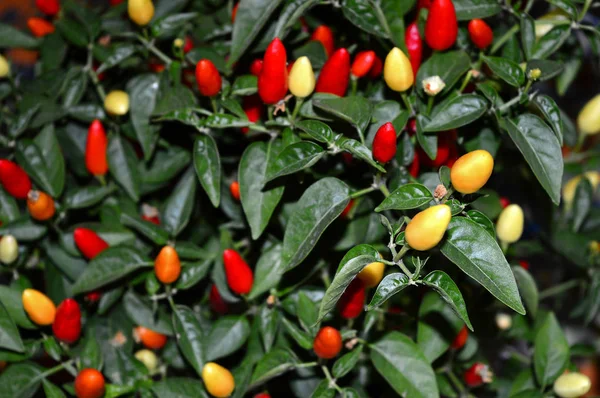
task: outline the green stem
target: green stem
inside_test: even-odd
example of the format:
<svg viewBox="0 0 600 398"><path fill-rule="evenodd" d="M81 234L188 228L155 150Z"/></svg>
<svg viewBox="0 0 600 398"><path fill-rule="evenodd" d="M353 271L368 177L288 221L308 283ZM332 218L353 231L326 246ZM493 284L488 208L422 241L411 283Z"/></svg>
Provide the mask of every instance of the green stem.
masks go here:
<svg viewBox="0 0 600 398"><path fill-rule="evenodd" d="M587 13L592 2L592 0L586 0L580 14L579 15L578 21L580 21L584 18Z"/></svg>
<svg viewBox="0 0 600 398"><path fill-rule="evenodd" d="M300 110L303 103L304 99L299 97L296 97L296 101L294 109L292 113L291 119L292 123L295 121L298 114Z"/></svg>
<svg viewBox="0 0 600 398"><path fill-rule="evenodd" d="M468 84L469 83L472 76L472 72L473 71L469 70L464 79L459 90L462 93L465 89Z"/></svg>
<svg viewBox="0 0 600 398"><path fill-rule="evenodd" d="M329 382L330 386L334 388L343 396L343 391L337 384L335 378L333 378L329 371L329 369L325 366L324 365L321 367L325 375Z"/></svg>
<svg viewBox="0 0 600 398"><path fill-rule="evenodd" d="M586 138L586 135L580 133L576 144L572 151L575 153L580 152L582 148Z"/></svg>
<svg viewBox="0 0 600 398"><path fill-rule="evenodd" d="M524 89L523 94L527 94L530 89L533 82L533 80L529 79Z"/></svg>
<svg viewBox="0 0 600 398"><path fill-rule="evenodd" d="M564 292L573 288L581 285L581 280L571 280L552 287L543 291L539 293L539 300L545 299Z"/></svg>
<svg viewBox="0 0 600 398"><path fill-rule="evenodd" d="M398 261L396 264L400 267L403 272L408 276L411 281L415 275L404 265L403 261Z"/></svg>
<svg viewBox="0 0 600 398"><path fill-rule="evenodd" d="M520 30L520 26L517 24L510 29L501 37L499 38L491 49L490 51L490 55L492 55L502 47L508 40Z"/></svg>
<svg viewBox="0 0 600 398"><path fill-rule="evenodd" d="M358 191L350 195L350 198L357 198L364 195L374 191L375 189L376 188L372 187L372 186Z"/></svg>
<svg viewBox="0 0 600 398"><path fill-rule="evenodd" d="M386 185L382 182L383 183L379 184L379 188L380 190L386 198L390 195L390 193Z"/></svg>
<svg viewBox="0 0 600 398"><path fill-rule="evenodd" d="M356 95L357 89L357 85L358 79L353 76L351 76L351 95L354 96Z"/></svg>
<svg viewBox="0 0 600 398"><path fill-rule="evenodd" d="M454 191L452 187L449 187L446 194L442 199L441 204L443 204L447 202L447 201L450 197Z"/></svg>
<svg viewBox="0 0 600 398"><path fill-rule="evenodd" d="M462 395L464 393L465 389L464 385L462 383L454 373L452 370L448 369L446 373L449 379L454 386L457 391Z"/></svg>
<svg viewBox="0 0 600 398"><path fill-rule="evenodd" d="M404 245L400 251L394 256L393 261L395 263L401 260L404 256L410 249L410 246L408 245Z"/></svg>
<svg viewBox="0 0 600 398"><path fill-rule="evenodd" d="M153 43L142 37L138 35L137 37L140 42L150 51L165 63L167 67L172 63L172 61L170 57L169 57L157 48Z"/></svg>
<svg viewBox="0 0 600 398"><path fill-rule="evenodd" d="M215 97L210 97L210 99L212 107L214 113L218 113L218 109L216 99Z"/></svg>
<svg viewBox="0 0 600 398"><path fill-rule="evenodd" d="M400 95L408 111L409 110L411 114L412 115L416 114L415 113L411 103L410 102L405 92L402 92Z"/></svg>
<svg viewBox="0 0 600 398"><path fill-rule="evenodd" d="M429 116L431 112L433 106L434 100L434 96L429 96L428 101L426 115Z"/></svg>

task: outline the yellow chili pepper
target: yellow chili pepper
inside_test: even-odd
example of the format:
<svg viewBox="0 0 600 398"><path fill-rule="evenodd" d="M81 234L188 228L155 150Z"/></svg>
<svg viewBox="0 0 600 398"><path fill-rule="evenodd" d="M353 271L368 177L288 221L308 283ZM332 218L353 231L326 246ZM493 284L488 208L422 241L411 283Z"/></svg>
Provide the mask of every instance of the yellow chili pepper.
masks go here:
<svg viewBox="0 0 600 398"><path fill-rule="evenodd" d="M10 71L10 66L7 60L4 56L0 55L0 78L4 78L4 77L8 76L8 75Z"/></svg>
<svg viewBox="0 0 600 398"><path fill-rule="evenodd" d="M586 104L582 109L579 114L577 120L578 127L581 134L588 135L594 135L600 132L600 94L598 94L588 102Z"/></svg>
<svg viewBox="0 0 600 398"><path fill-rule="evenodd" d="M123 91L119 90L114 90L109 93L106 97L104 103L105 110L110 114L115 115L125 115L129 110L129 97L127 93Z"/></svg>
<svg viewBox="0 0 600 398"><path fill-rule="evenodd" d="M451 211L449 206L443 204L431 207L417 214L408 225L405 231L405 239L411 248L422 251L430 249L434 247L441 241L448 226L451 220Z"/></svg>
<svg viewBox="0 0 600 398"><path fill-rule="evenodd" d="M524 224L524 215L521 207L516 204L511 204L502 211L496 223L496 232L499 240L504 243L513 243L518 241L522 235Z"/></svg>
<svg viewBox="0 0 600 398"><path fill-rule="evenodd" d="M128 0L128 14L131 20L138 25L141 26L147 25L151 20L154 14L154 6L151 0Z"/></svg>
<svg viewBox="0 0 600 398"><path fill-rule="evenodd" d="M409 89L414 84L414 77L412 67L409 59L399 48L395 47L388 54L385 60L384 67L384 80L390 89L397 92L403 92Z"/></svg>
<svg viewBox="0 0 600 398"><path fill-rule="evenodd" d="M204 365L202 372L202 378L207 390L212 396L220 398L229 397L235 388L235 382L231 372L227 369L213 362L209 362Z"/></svg>
<svg viewBox="0 0 600 398"><path fill-rule="evenodd" d="M310 60L306 56L302 56L294 62L288 78L289 91L295 96L300 98L304 98L310 95L314 91L316 80Z"/></svg>
<svg viewBox="0 0 600 398"><path fill-rule="evenodd" d="M583 374L576 372L562 374L554 383L553 387L555 394L562 398L576 398L585 395L591 388L591 382L589 377Z"/></svg>
<svg viewBox="0 0 600 398"><path fill-rule="evenodd" d="M492 173L494 164L494 160L490 153L484 150L475 150L460 157L453 165L451 171L451 182L455 190L464 194L468 194L476 192L486 184Z"/></svg>
<svg viewBox="0 0 600 398"><path fill-rule="evenodd" d="M144 364L148 370L152 373L157 370L158 360L156 354L152 351L147 349L143 349L138 351L134 354L135 358Z"/></svg>
<svg viewBox="0 0 600 398"><path fill-rule="evenodd" d="M22 303L25 311L34 323L41 325L49 325L53 323L55 318L56 310L55 304L45 295L39 291L34 289L25 289L22 294Z"/></svg>
<svg viewBox="0 0 600 398"><path fill-rule="evenodd" d="M363 282L364 286L371 288L377 286L383 277L385 265L380 262L374 262L369 264L357 275L359 279Z"/></svg>
<svg viewBox="0 0 600 398"><path fill-rule="evenodd" d="M18 255L18 243L14 236L10 235L4 235L0 241L0 262L5 264L9 264L13 262L17 259Z"/></svg>

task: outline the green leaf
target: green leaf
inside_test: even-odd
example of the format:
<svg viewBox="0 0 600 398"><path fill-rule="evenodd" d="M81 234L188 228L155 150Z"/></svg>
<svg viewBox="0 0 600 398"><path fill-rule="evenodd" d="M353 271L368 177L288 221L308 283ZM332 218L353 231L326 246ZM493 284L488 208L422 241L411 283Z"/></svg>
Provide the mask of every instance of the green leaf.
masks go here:
<svg viewBox="0 0 600 398"><path fill-rule="evenodd" d="M334 145L338 146L342 149L356 157L365 161L382 173L386 172L385 168L384 168L375 161L373 159L371 150L356 140L343 136L340 134L337 138Z"/></svg>
<svg viewBox="0 0 600 398"><path fill-rule="evenodd" d="M489 233L492 238L496 238L495 228L493 223L486 215L481 212L477 210L467 210L467 214L470 219L474 221L482 227Z"/></svg>
<svg viewBox="0 0 600 398"><path fill-rule="evenodd" d="M525 83L525 74L518 64L508 59L500 57L484 56L482 58L495 75L499 77L511 86L518 87Z"/></svg>
<svg viewBox="0 0 600 398"><path fill-rule="evenodd" d="M546 316L535 337L534 354L534 368L537 381L543 387L552 384L557 377L562 374L566 367L569 359L569 344L554 314L550 311Z"/></svg>
<svg viewBox="0 0 600 398"><path fill-rule="evenodd" d="M386 301L410 285L409 277L402 273L393 273L385 276L378 286L366 310L370 311L382 305Z"/></svg>
<svg viewBox="0 0 600 398"><path fill-rule="evenodd" d="M9 194L0 186L0 219L3 223L12 222L20 217L20 211L17 203L14 197Z"/></svg>
<svg viewBox="0 0 600 398"><path fill-rule="evenodd" d="M153 393L158 397L181 398L197 397L198 398L208 398L209 396L204 389L203 384L201 381L192 378L176 377L169 377L153 384L151 388Z"/></svg>
<svg viewBox="0 0 600 398"><path fill-rule="evenodd" d="M259 321L260 331L264 348L266 353L272 349L279 326L280 321L282 316L278 309L270 308L266 304L262 306L257 315Z"/></svg>
<svg viewBox="0 0 600 398"><path fill-rule="evenodd" d="M80 48L84 48L87 46L89 39L84 26L77 21L64 17L63 18L57 19L54 24L59 33L69 42L75 46Z"/></svg>
<svg viewBox="0 0 600 398"><path fill-rule="evenodd" d="M549 32L539 39L533 49L531 57L537 59L543 59L548 57L560 48L568 38L570 35L571 29L570 25L557 25Z"/></svg>
<svg viewBox="0 0 600 398"><path fill-rule="evenodd" d="M174 308L172 319L174 331L177 338L178 345L183 355L193 367L197 374L201 377L204 364L204 356L202 328L193 311L188 306L179 305Z"/></svg>
<svg viewBox="0 0 600 398"><path fill-rule="evenodd" d="M20 352L24 352L25 349L18 330L16 325L4 305L0 301L0 347L8 349L13 351Z"/></svg>
<svg viewBox="0 0 600 398"><path fill-rule="evenodd" d="M214 113L206 118L205 122L206 126L212 128L221 129L235 127L246 127L254 124L246 119L248 118L240 119L239 117L227 114L221 113Z"/></svg>
<svg viewBox="0 0 600 398"><path fill-rule="evenodd" d="M36 137L35 141L25 139L17 141L15 156L17 161L43 191L56 198L60 196L64 188L65 174L64 160L54 133L52 126L48 126Z"/></svg>
<svg viewBox="0 0 600 398"><path fill-rule="evenodd" d="M323 379L317 386L310 396L310 398L334 398L336 394L336 390L330 386L330 384L329 380L325 379Z"/></svg>
<svg viewBox="0 0 600 398"><path fill-rule="evenodd" d="M581 69L583 63L581 59L576 57L568 60L564 63L564 67L560 74L556 80L557 90L559 96L564 96L578 75ZM543 76L543 70L542 73Z"/></svg>
<svg viewBox="0 0 600 398"><path fill-rule="evenodd" d="M0 285L0 302L12 320L20 327L26 329L36 329L39 327L32 323L25 312L22 301L22 290L2 285Z"/></svg>
<svg viewBox="0 0 600 398"><path fill-rule="evenodd" d="M130 57L135 53L137 49L135 45L128 43L112 47L111 53L103 62L96 71L97 74L100 74L113 67L119 64L123 61Z"/></svg>
<svg viewBox="0 0 600 398"><path fill-rule="evenodd" d="M348 122L356 128L361 140L364 140L364 136L371 119L373 108L369 100L363 97L349 96L351 97L331 98L315 98L312 102L314 106L338 117L343 120Z"/></svg>
<svg viewBox="0 0 600 398"><path fill-rule="evenodd" d="M356 26L368 33L384 38L388 38L388 34L383 26L382 27L380 16L377 11L378 6L373 2L354 0L345 0L343 4L342 10L344 17ZM385 17L383 21L385 24Z"/></svg>
<svg viewBox="0 0 600 398"><path fill-rule="evenodd" d="M205 260L191 263L186 263L182 269L180 276L177 281L175 286L177 289L184 290L188 289L194 286L203 279L207 274L212 264L212 260ZM180 252L178 250L178 254L182 257Z"/></svg>
<svg viewBox="0 0 600 398"><path fill-rule="evenodd" d="M130 144L119 135L115 135L110 138L107 150L107 156L110 172L120 186L121 185L130 198L137 202L140 196L140 177L138 169L138 160L134 150Z"/></svg>
<svg viewBox="0 0 600 398"><path fill-rule="evenodd" d="M465 303L459 288L449 275L442 271L436 270L428 274L423 280L424 284L435 290L441 297L457 314L465 323L470 330L474 330L469 319Z"/></svg>
<svg viewBox="0 0 600 398"><path fill-rule="evenodd" d="M577 185L574 197L573 214L573 231L578 232L585 221L593 205L594 189L588 178L583 178Z"/></svg>
<svg viewBox="0 0 600 398"><path fill-rule="evenodd" d="M233 84L231 88L231 94L239 96L248 96L257 93L257 77L253 75L244 75L237 77Z"/></svg>
<svg viewBox="0 0 600 398"><path fill-rule="evenodd" d="M438 149L437 145L438 141L437 135L426 135L424 130L425 126L429 123L429 119L425 116L419 113L416 118L416 133L417 141L420 146L427 155L432 160L436 158Z"/></svg>
<svg viewBox="0 0 600 398"><path fill-rule="evenodd" d="M220 318L214 323L210 332L206 338L204 348L206 361L212 361L227 356L241 348L247 340L250 333L250 326L246 318L242 316L226 316Z"/></svg>
<svg viewBox="0 0 600 398"><path fill-rule="evenodd" d="M252 43L271 15L280 4L282 0L245 0L239 3L238 12L233 28L230 55L227 65L230 67L238 60Z"/></svg>
<svg viewBox="0 0 600 398"><path fill-rule="evenodd" d="M319 3L319 0L296 0L287 2L284 9L281 13L277 22L274 33L274 37L278 37L282 39L286 36L288 32L294 25L310 8ZM296 60L298 57L295 57Z"/></svg>
<svg viewBox="0 0 600 398"><path fill-rule="evenodd" d="M549 3L561 9L567 13L572 19L576 19L578 15L578 11L576 7L571 0L548 0L548 4Z"/></svg>
<svg viewBox="0 0 600 398"><path fill-rule="evenodd" d="M43 387L46 398L66 398L66 396L59 387L56 386L45 379L43 379Z"/></svg>
<svg viewBox="0 0 600 398"><path fill-rule="evenodd" d="M298 361L294 354L289 350L280 348L276 348L262 357L262 359L257 364L252 375L251 384L252 386L259 385L288 371L294 369Z"/></svg>
<svg viewBox="0 0 600 398"><path fill-rule="evenodd" d="M169 36L173 36L184 27L184 25L198 17L198 13L194 12L187 13L178 13L164 16L160 18L156 18L151 22L150 27L151 32L154 37Z"/></svg>
<svg viewBox="0 0 600 398"><path fill-rule="evenodd" d="M562 121L561 114L560 110L555 102L551 97L544 94L539 94L535 97L533 102L544 116L546 120L552 128L561 146L563 145L563 133L564 127Z"/></svg>
<svg viewBox="0 0 600 398"><path fill-rule="evenodd" d="M284 272L284 266L281 254L282 248L282 244L277 244L268 250L263 252L257 262L254 274L254 280L251 292L249 294L248 299L251 300L268 291L278 284Z"/></svg>
<svg viewBox="0 0 600 398"><path fill-rule="evenodd" d="M529 75L530 71L534 69L541 69L541 76L537 79L540 81L548 80L558 75L562 72L564 68L564 64L562 62L547 60L531 59L527 64L526 75Z"/></svg>
<svg viewBox="0 0 600 398"><path fill-rule="evenodd" d="M319 41L310 40L300 47L295 48L292 53L292 59L297 59L303 56L309 57L313 69L317 70L322 68L327 60L327 55L323 44Z"/></svg>
<svg viewBox="0 0 600 398"><path fill-rule="evenodd" d="M76 120L87 123L91 123L94 119L105 119L106 115L105 114L104 109L97 104L79 104L68 109L69 115Z"/></svg>
<svg viewBox="0 0 600 398"><path fill-rule="evenodd" d="M221 168L221 164L217 145L214 139L209 134L202 134L197 136L194 145L193 157L194 161L194 167L199 180L214 207L218 207L220 202Z"/></svg>
<svg viewBox="0 0 600 398"><path fill-rule="evenodd" d="M150 117L155 109L159 88L159 78L157 74L141 74L129 81L127 85L127 90L130 100L130 117L137 139L143 151L145 161L149 160L152 155L157 139L157 132L150 124Z"/></svg>
<svg viewBox="0 0 600 398"><path fill-rule="evenodd" d="M268 182L279 177L295 173L312 166L320 160L326 153L319 145L306 141L302 141L290 145L284 148L274 160L268 166L265 182Z"/></svg>
<svg viewBox="0 0 600 398"><path fill-rule="evenodd" d="M282 257L287 270L299 265L310 253L324 231L342 212L349 202L349 187L339 179L331 177L327 177L317 181L308 188L300 198L287 224L284 235Z"/></svg>
<svg viewBox="0 0 600 398"><path fill-rule="evenodd" d="M9 133L12 137L17 137L27 130L33 118L36 114L40 108L41 104L38 103L29 108L25 111L21 113L14 123L10 126Z"/></svg>
<svg viewBox="0 0 600 398"><path fill-rule="evenodd" d="M84 186L76 188L67 192L64 199L64 204L67 208L76 209L80 209L93 206L99 203L115 191L117 187L113 184L107 184L109 185L97 186Z"/></svg>
<svg viewBox="0 0 600 398"><path fill-rule="evenodd" d="M316 141L326 143L330 145L334 143L336 136L330 127L326 124L320 121L307 119L297 123L296 127L303 131Z"/></svg>
<svg viewBox="0 0 600 398"><path fill-rule="evenodd" d="M32 48L36 48L40 44L40 40L35 38L12 26L4 23L0 23L0 48L23 48L27 49Z"/></svg>
<svg viewBox="0 0 600 398"><path fill-rule="evenodd" d="M77 294L93 290L115 281L141 268L153 265L153 262L148 258L140 254L137 250L126 247L109 247L92 260L73 286L73 294Z"/></svg>
<svg viewBox="0 0 600 398"><path fill-rule="evenodd" d="M88 80L88 74L79 67L73 67L67 74L63 96L63 102L62 104L64 108L69 108L78 104L81 100L87 88Z"/></svg>
<svg viewBox="0 0 600 398"><path fill-rule="evenodd" d="M0 376L0 391L7 397L32 398L40 386L43 377L41 377L42 369L36 364L29 362L11 364Z"/></svg>
<svg viewBox="0 0 600 398"><path fill-rule="evenodd" d="M332 370L333 376L336 378L340 378L346 375L353 370L356 366L363 350L361 345L356 348L348 353L339 358L335 363Z"/></svg>
<svg viewBox="0 0 600 398"><path fill-rule="evenodd" d="M154 331L170 336L174 335L172 324L169 318L164 311L160 310L157 311L155 305L148 299L140 297L131 290L129 290L123 297L123 304L125 311L129 317L136 325L140 325Z"/></svg>
<svg viewBox="0 0 600 398"><path fill-rule="evenodd" d="M0 227L0 234L5 236L9 234L13 236L20 242L31 242L39 239L47 233L48 229L45 225L35 223L31 218L27 217L18 219L9 223L5 224Z"/></svg>
<svg viewBox="0 0 600 398"><path fill-rule="evenodd" d="M189 221L194 205L196 186L196 178L193 171L190 167L182 176L169 197L166 202L162 214L162 221L166 229L172 236L176 236L185 228Z"/></svg>
<svg viewBox="0 0 600 398"><path fill-rule="evenodd" d="M458 21L465 21L477 18L486 18L500 13L502 10L501 6L495 0L453 0L454 5Z"/></svg>
<svg viewBox="0 0 600 398"><path fill-rule="evenodd" d="M515 144L521 152L538 180L544 189L557 206L560 202L560 194L563 172L563 165L561 148L555 135L545 123L537 116L530 114L521 114L514 120L504 119L504 127Z"/></svg>
<svg viewBox="0 0 600 398"><path fill-rule="evenodd" d="M486 100L482 97L474 94L465 94L457 97L448 102L441 110L437 111L429 123L425 127L426 132L444 131L463 126L471 123L481 117L487 110L488 105Z"/></svg>
<svg viewBox="0 0 600 398"><path fill-rule="evenodd" d="M161 91L161 96L154 109L154 115L164 115L164 119L168 119L168 116L171 112L176 114L179 112L184 113L187 109L195 106L197 102L196 98L190 89L182 85L176 85L165 90L164 87ZM197 116L194 114L194 119L198 120ZM194 123L188 123L186 124L197 125Z"/></svg>
<svg viewBox="0 0 600 398"><path fill-rule="evenodd" d="M428 203L433 200L433 196L429 190L423 185L415 183L411 183L400 186L396 189L387 197L383 201L375 210L377 212L388 210L404 210L418 208Z"/></svg>
<svg viewBox="0 0 600 398"><path fill-rule="evenodd" d="M371 346L371 360L377 371L399 395L413 398L438 397L438 393L435 375L431 366L417 345L404 334L397 332L390 332L376 343Z"/></svg>
<svg viewBox="0 0 600 398"><path fill-rule="evenodd" d="M258 239L263 232L267 225L284 192L284 186L275 187L265 190L263 189L266 181L266 175L268 166L276 155L276 149L272 141L267 144L263 142L256 142L247 147L240 160L238 175L240 187L240 195L243 209L250 226L252 237L254 240Z"/></svg>
<svg viewBox="0 0 600 398"><path fill-rule="evenodd" d="M532 52L535 45L536 40L535 31L535 22L532 17L527 14L522 13L520 17L520 23L521 41L524 54L526 59L531 59Z"/></svg>
<svg viewBox="0 0 600 398"><path fill-rule="evenodd" d="M169 236L167 232L161 227L151 222L142 219L137 217L134 217L124 212L122 212L120 216L120 221L124 226L129 227L140 233L158 245L164 245L168 242Z"/></svg>
<svg viewBox="0 0 600 398"><path fill-rule="evenodd" d="M301 347L306 350L312 350L313 342L309 335L305 332L299 329L296 324L290 321L283 317L282 322L284 327L292 339Z"/></svg>
<svg viewBox="0 0 600 398"><path fill-rule="evenodd" d="M538 310L539 300L538 288L534 279L527 270L520 266L513 266L512 269L521 295L528 312L535 318Z"/></svg>
<svg viewBox="0 0 600 398"><path fill-rule="evenodd" d="M441 252L464 272L478 282L499 300L520 314L525 314L512 271L495 239L493 239L485 229L475 222L469 219L461 217L454 217L451 221L446 233L446 238L441 247Z"/></svg>
<svg viewBox="0 0 600 398"><path fill-rule="evenodd" d="M470 58L466 52L462 51L451 51L447 52L434 52L432 56L419 68L415 82L422 82L426 77L439 76L445 82L446 86L442 93L446 93L455 85L462 75L470 69L471 65ZM425 95L422 84L417 84L416 88L422 97Z"/></svg>
<svg viewBox="0 0 600 398"><path fill-rule="evenodd" d="M314 302L303 292L298 292L298 300L296 308L297 315L301 326L307 331L313 333L312 326L317 323L318 315L319 310L315 302Z"/></svg>
<svg viewBox="0 0 600 398"><path fill-rule="evenodd" d="M378 252L371 246L363 244L355 247L348 252L341 261L337 271L330 285L327 289L321 303L319 310L319 315L315 323L318 324L335 306L347 288L358 273L367 265L378 260L379 256Z"/></svg>

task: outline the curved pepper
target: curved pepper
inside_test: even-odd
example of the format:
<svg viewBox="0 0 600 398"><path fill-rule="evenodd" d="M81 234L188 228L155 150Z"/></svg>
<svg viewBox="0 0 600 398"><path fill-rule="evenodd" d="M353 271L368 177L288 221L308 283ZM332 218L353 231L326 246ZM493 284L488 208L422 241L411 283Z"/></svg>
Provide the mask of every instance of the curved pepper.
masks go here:
<svg viewBox="0 0 600 398"><path fill-rule="evenodd" d="M332 56L327 60L322 69L316 84L316 92L329 93L340 96L344 96L347 90L350 73L350 56L348 52L345 48L340 48L334 52Z"/></svg>
<svg viewBox="0 0 600 398"><path fill-rule="evenodd" d="M469 34L472 41L480 50L487 48L493 41L494 36L492 30L486 22L480 19L474 19L469 22L468 27Z"/></svg>
<svg viewBox="0 0 600 398"><path fill-rule="evenodd" d="M416 22L412 22L407 28L405 34L405 42L407 49L408 54L412 68L415 79L421 64L423 48L422 41L417 24Z"/></svg>
<svg viewBox="0 0 600 398"><path fill-rule="evenodd" d="M351 73L355 78L359 78L367 75L372 68L375 62L376 56L375 51L362 51L356 55L351 67Z"/></svg>

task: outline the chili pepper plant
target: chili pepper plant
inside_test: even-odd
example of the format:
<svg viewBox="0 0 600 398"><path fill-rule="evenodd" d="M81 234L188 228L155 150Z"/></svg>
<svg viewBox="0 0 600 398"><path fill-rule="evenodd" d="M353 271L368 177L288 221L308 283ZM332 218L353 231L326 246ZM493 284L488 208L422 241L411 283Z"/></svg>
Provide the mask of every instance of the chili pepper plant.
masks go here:
<svg viewBox="0 0 600 398"><path fill-rule="evenodd" d="M0 23L0 396L7 397L394 397L576 397L597 393L597 318L600 307L600 210L598 206L600 102L597 92L600 39L597 4L589 0L233 0L146 0L112 1L35 0L38 12L24 30ZM29 71L11 62L11 49L35 51L38 63Z"/></svg>

